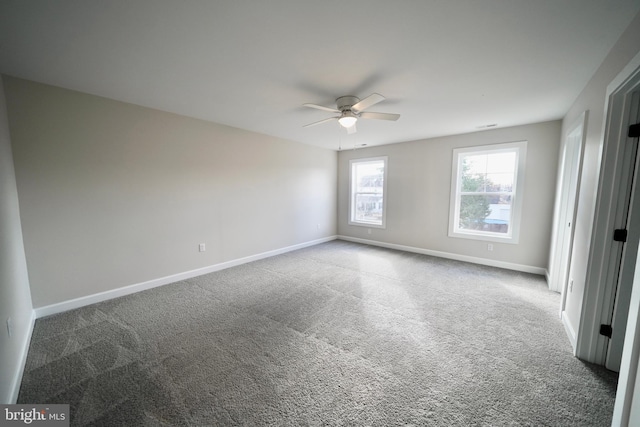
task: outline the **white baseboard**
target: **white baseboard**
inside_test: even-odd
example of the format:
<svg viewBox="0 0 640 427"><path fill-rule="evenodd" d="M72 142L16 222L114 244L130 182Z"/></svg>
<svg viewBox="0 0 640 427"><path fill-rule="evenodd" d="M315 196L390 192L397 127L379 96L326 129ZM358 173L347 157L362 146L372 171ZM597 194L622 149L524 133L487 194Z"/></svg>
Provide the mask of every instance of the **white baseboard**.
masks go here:
<svg viewBox="0 0 640 427"><path fill-rule="evenodd" d="M281 254L326 242L336 240L338 236L333 236L319 239L237 259L193 270L159 278L148 281L90 295L34 309L36 319L89 305L146 290L206 274Z"/></svg>
<svg viewBox="0 0 640 427"><path fill-rule="evenodd" d="M28 330L23 342L20 357L20 363L14 375L14 376L11 388L10 387L11 392L9 404L15 404L18 398L23 375L26 363L32 335L36 318L35 311L32 310L29 322Z"/></svg>
<svg viewBox="0 0 640 427"><path fill-rule="evenodd" d="M376 241L339 235L337 239L348 241L383 247L393 249L422 254L443 258L496 267L540 275L545 275L545 269L540 267L536 267L506 262L457 254L426 249L402 245Z"/></svg>
<svg viewBox="0 0 640 427"><path fill-rule="evenodd" d="M546 270L545 268L544 273L545 279L548 285L551 283L550 280L550 274L547 268Z"/></svg>
<svg viewBox="0 0 640 427"><path fill-rule="evenodd" d="M575 331L570 321L566 315L566 311L562 311L561 318L563 324L568 337L572 346L574 355L576 355L577 341L577 339Z"/></svg>

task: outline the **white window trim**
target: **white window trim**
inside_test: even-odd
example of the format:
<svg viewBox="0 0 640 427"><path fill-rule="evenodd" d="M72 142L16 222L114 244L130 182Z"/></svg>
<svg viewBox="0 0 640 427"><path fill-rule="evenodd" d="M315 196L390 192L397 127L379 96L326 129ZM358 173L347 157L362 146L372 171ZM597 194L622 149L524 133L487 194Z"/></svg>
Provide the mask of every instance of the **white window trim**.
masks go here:
<svg viewBox="0 0 640 427"><path fill-rule="evenodd" d="M448 236L452 237L506 243L517 244L519 240L523 199L524 179L526 160L526 153L527 141L513 142L453 149L449 225ZM515 150L517 159L517 170L514 184L515 194L512 198L512 206L509 233L503 236L497 235L499 233L474 230L460 230L456 225L456 219L459 215L460 207L458 193L460 191L462 167L460 154L478 154L497 153Z"/></svg>
<svg viewBox="0 0 640 427"><path fill-rule="evenodd" d="M358 159L351 159L349 162L349 201L348 224L350 225L384 229L386 228L387 193L388 158L388 156L377 156L379 157L374 157ZM353 163L371 163L384 160L383 189L382 223L378 224L364 221L356 221L353 219L354 205L354 197L353 186L354 176Z"/></svg>

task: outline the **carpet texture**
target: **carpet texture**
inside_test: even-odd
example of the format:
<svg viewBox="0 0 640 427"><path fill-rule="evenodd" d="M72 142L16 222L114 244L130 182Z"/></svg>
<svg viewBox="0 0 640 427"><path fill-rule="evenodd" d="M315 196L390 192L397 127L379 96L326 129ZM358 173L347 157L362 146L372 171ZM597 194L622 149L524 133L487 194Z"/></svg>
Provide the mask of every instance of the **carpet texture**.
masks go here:
<svg viewBox="0 0 640 427"><path fill-rule="evenodd" d="M323 244L37 320L19 398L20 403L70 403L72 425L137 426L300 425L449 426L608 426L612 417L617 374L574 358L558 314L560 296L548 290L544 277L340 241Z"/></svg>

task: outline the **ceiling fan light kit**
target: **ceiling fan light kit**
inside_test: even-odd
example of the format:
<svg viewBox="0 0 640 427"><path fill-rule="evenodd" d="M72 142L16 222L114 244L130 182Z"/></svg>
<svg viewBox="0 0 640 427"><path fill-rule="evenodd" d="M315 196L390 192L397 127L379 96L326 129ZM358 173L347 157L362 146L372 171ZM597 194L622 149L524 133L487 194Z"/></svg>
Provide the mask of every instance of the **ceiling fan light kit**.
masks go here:
<svg viewBox="0 0 640 427"><path fill-rule="evenodd" d="M357 116L353 113L350 111L346 111L348 112L343 113L339 119L338 120L339 124L345 128L348 128L356 124L357 118Z"/></svg>
<svg viewBox="0 0 640 427"><path fill-rule="evenodd" d="M399 114L384 113L364 112L364 110L386 99L380 94L375 93L361 100L354 96L343 96L336 99L336 109L319 105L307 103L303 106L341 114L338 116L332 117L316 122L305 125L304 127L312 126L334 120L337 120L340 125L346 129L348 133L355 133L356 129L355 125L358 118L366 119L389 120L394 121L399 119Z"/></svg>

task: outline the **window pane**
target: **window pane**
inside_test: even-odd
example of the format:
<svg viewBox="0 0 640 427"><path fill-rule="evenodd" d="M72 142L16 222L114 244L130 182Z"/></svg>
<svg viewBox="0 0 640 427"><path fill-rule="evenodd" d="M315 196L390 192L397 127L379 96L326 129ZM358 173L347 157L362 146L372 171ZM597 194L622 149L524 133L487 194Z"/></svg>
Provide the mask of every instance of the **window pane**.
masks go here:
<svg viewBox="0 0 640 427"><path fill-rule="evenodd" d="M514 151L507 153L492 153L484 154L462 155L461 192L495 192L499 191L512 192L516 166L516 155Z"/></svg>
<svg viewBox="0 0 640 427"><path fill-rule="evenodd" d="M461 186L461 191L466 192L486 192L486 177L484 172L482 172L479 166L478 158L483 157L483 161L486 156L467 156L463 158L462 165L462 170L461 177L462 181Z"/></svg>
<svg viewBox="0 0 640 427"><path fill-rule="evenodd" d="M487 173L504 173L512 175L515 171L515 164L516 156L515 152L509 152L505 153L495 153L487 155Z"/></svg>
<svg viewBox="0 0 640 427"><path fill-rule="evenodd" d="M355 221L371 222L379 224L382 222L382 207L383 199L382 194L377 195L361 194L355 194Z"/></svg>
<svg viewBox="0 0 640 427"><path fill-rule="evenodd" d="M477 195L462 195L460 198L459 228L465 230L474 230L508 234L511 215L511 196Z"/></svg>
<svg viewBox="0 0 640 427"><path fill-rule="evenodd" d="M357 185L356 192L369 192L382 193L383 189L384 173L384 164L383 160L378 162L374 162L359 164L356 165L356 181Z"/></svg>

